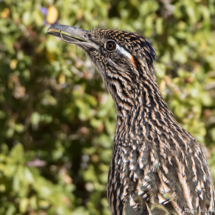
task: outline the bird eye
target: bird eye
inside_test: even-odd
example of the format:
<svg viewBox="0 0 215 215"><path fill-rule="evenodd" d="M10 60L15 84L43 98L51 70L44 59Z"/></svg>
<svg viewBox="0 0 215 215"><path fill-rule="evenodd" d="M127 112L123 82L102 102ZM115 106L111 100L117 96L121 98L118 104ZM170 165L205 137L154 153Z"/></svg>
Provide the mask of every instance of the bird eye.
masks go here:
<svg viewBox="0 0 215 215"><path fill-rule="evenodd" d="M116 44L114 41L110 40L105 43L105 47L107 50L112 52L112 51L116 50L117 45Z"/></svg>

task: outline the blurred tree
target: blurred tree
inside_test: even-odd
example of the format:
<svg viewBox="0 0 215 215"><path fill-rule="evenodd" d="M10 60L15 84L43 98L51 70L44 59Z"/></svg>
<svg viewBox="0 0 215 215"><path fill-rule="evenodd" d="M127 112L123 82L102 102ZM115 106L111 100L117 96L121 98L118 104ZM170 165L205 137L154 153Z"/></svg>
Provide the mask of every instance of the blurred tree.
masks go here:
<svg viewBox="0 0 215 215"><path fill-rule="evenodd" d="M156 67L157 71L156 75L163 95L180 123L201 142L205 149L214 178L215 176L215 53L215 0L146 0L110 1L94 0L90 1L78 0L54 0L21 1L5 0L0 2L0 122L1 126L0 133L0 215L16 215L20 214L37 215L52 214L60 215L75 214L109 214L105 189L112 150L112 141L114 133L116 116L113 101L104 89L101 79L88 59L75 47L61 42L46 34L48 26L56 22L80 27L87 30L98 28L117 28L137 32L148 38L155 46L157 53Z"/></svg>

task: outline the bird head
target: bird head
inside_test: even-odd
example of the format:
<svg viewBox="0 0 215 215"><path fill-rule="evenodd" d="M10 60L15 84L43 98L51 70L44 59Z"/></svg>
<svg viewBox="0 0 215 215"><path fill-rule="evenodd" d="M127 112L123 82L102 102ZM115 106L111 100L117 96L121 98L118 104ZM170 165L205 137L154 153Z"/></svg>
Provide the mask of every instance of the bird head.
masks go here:
<svg viewBox="0 0 215 215"><path fill-rule="evenodd" d="M154 49L149 41L143 37L135 33L117 30L107 30L109 29L101 30L87 31L74 27L54 24L49 29L47 33L60 38L65 42L76 45L83 49L93 62L97 68L102 77L104 82L116 103L120 105L120 101L123 106L132 106L134 103L135 91L139 89L142 81L147 79L154 82L155 80L153 61L155 57L155 53Z"/></svg>

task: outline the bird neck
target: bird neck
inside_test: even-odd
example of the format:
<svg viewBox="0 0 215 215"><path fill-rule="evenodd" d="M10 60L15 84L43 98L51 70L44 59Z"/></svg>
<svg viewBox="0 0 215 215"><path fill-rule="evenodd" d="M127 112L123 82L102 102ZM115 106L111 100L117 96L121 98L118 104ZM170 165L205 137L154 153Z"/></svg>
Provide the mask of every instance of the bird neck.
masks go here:
<svg viewBox="0 0 215 215"><path fill-rule="evenodd" d="M116 104L117 110L117 121L115 141L113 142L117 142L116 139L128 139L139 136L152 139L156 132L158 134L160 129L164 129L168 130L170 125L176 129L179 127L170 110L164 100L154 77L149 75L146 73L141 76L142 77L137 77L137 80L132 82L136 84L129 85L120 90L114 90L110 91L114 100Z"/></svg>

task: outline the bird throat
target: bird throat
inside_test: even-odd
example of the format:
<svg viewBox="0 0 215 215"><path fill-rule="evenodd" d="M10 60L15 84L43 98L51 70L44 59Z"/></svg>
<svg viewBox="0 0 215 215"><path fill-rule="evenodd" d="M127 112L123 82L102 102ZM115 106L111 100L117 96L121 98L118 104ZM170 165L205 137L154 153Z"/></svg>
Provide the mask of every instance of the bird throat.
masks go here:
<svg viewBox="0 0 215 215"><path fill-rule="evenodd" d="M153 139L157 133L159 134L161 130L169 131L169 126L175 126L176 131L179 126L174 117L163 98L160 91L155 79L151 77L141 78L134 87L134 84L129 90L123 89L114 90L114 92L110 91L114 100L116 104L117 110L117 117L116 134L114 142L117 143L119 139L143 138L149 139ZM118 86L123 85L119 83Z"/></svg>

